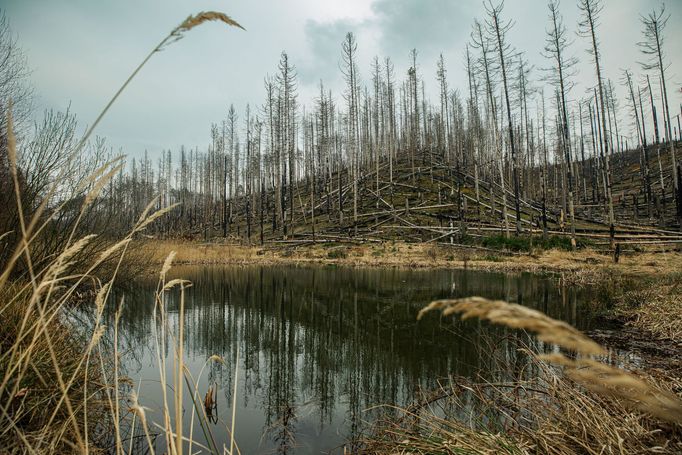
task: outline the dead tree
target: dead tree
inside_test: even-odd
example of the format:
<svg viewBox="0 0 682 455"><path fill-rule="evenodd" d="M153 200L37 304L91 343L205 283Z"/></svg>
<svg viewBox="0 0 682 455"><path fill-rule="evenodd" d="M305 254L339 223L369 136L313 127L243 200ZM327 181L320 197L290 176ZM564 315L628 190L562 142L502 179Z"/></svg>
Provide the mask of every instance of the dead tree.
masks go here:
<svg viewBox="0 0 682 455"><path fill-rule="evenodd" d="M282 157L286 156L286 165L288 172L287 185L288 195L286 203L288 204L287 212L283 218L284 226L284 238L288 238L289 233L293 234L294 212L294 195L295 173L296 143L296 77L295 68L289 62L288 56L286 52L282 52L279 64L279 72L277 79L279 86L279 98L280 108L279 113L280 119L278 123Z"/></svg>
<svg viewBox="0 0 682 455"><path fill-rule="evenodd" d="M641 18L644 29L643 34L644 40L638 44L643 54L647 57L648 61L641 64L644 71L657 70L659 73L662 95L663 111L665 121L665 131L670 150L673 181L673 193L677 201L678 188L679 184L675 153L674 139L672 134L671 117L669 106L665 72L666 68L664 61L665 55L663 50L664 40L664 30L670 15L665 13L665 8L663 5L659 11L655 10L645 17ZM682 230L682 211L678 210L677 217ZM682 204L678 201L677 207L682 209Z"/></svg>
<svg viewBox="0 0 682 455"><path fill-rule="evenodd" d="M604 168L604 184L608 207L608 219L610 235L610 246L612 250L615 248L615 220L613 208L611 174L609 160L609 140L607 136L607 125L605 99L598 40L596 30L598 24L599 16L603 9L602 0L579 0L578 6L582 15L581 21L579 24L581 34L589 38L591 42L590 52L593 57L597 81L597 88L599 97L598 101L600 110L601 126L600 134L603 134L600 142L604 145L601 149L601 158Z"/></svg>
<svg viewBox="0 0 682 455"><path fill-rule="evenodd" d="M347 141L351 157L351 170L353 182L353 216L354 230L357 235L358 197L358 188L359 166L361 151L359 125L359 86L357 64L356 60L357 44L353 33L348 33L342 45L343 69L342 69L347 85L345 95L347 106L348 136Z"/></svg>
<svg viewBox="0 0 682 455"><path fill-rule="evenodd" d="M516 223L516 233L518 236L521 232L520 198L520 188L517 151L517 147L514 136L514 129L512 119L510 96L507 72L508 61L512 52L510 46L506 40L506 34L512 28L513 22L503 22L501 16L503 10L504 2L499 3L497 6L493 6L492 0L488 0L485 6L489 19L486 23L488 27L488 32L492 36L498 56L502 78L506 108L508 126L509 144L511 153L512 175L514 196Z"/></svg>
<svg viewBox="0 0 682 455"><path fill-rule="evenodd" d="M651 219L652 216L652 209L649 165L648 152L646 145L646 135L642 117L642 122L640 125L640 116L637 107L632 81L632 75L628 70L624 70L624 80L630 96L633 115L638 137L641 152L640 155L642 173L642 179L644 186L648 214ZM641 92L640 94L640 109L641 107Z"/></svg>
<svg viewBox="0 0 682 455"><path fill-rule="evenodd" d="M559 11L559 2L552 0L548 3L550 25L546 36L545 56L551 60L553 64L550 70L550 79L559 95L559 109L561 124L562 144L566 166L566 177L568 189L568 200L572 249L576 249L575 230L574 185L573 167L571 160L571 146L566 101L567 92L570 88L570 83L567 79L573 67L577 62L576 58L567 57L565 54L568 43L566 35L566 29Z"/></svg>

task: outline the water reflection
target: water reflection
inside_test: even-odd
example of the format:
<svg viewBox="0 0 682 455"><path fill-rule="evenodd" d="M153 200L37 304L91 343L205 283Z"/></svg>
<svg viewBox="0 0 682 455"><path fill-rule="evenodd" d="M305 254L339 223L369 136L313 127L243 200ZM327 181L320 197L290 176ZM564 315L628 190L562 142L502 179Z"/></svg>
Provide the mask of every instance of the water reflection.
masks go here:
<svg viewBox="0 0 682 455"><path fill-rule="evenodd" d="M223 356L226 366L212 365L199 386L204 393L214 381L218 386L218 420L214 432L219 446L229 443L228 431L235 365L239 364L236 439L242 453L321 453L351 445L373 415L366 410L380 403L408 405L420 388L436 388L438 380L453 374L461 376L513 374L492 367L493 351L520 372L528 365L517 349L518 337L529 343L525 336L475 321L463 322L433 314L416 323L416 312L433 299L476 295L522 303L579 326L577 303L581 298L578 291L557 285L556 281L527 274L514 275L465 271L424 271L332 268L328 267L249 267L176 268L174 274L194 283L186 292L185 347L189 370L196 373L213 353ZM154 282L127 295L119 328L126 353L124 361L129 376L140 381L141 403L158 410L161 402L152 326ZM174 331L177 327L178 293L169 294L169 322ZM190 401L185 402L185 412L191 412ZM493 345L488 341L492 334L498 342Z"/></svg>

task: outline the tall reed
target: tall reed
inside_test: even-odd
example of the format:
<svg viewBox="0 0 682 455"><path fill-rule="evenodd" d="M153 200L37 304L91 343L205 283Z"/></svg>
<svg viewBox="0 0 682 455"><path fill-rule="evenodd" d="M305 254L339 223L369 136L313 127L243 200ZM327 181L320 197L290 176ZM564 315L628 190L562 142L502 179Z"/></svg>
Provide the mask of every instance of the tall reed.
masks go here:
<svg viewBox="0 0 682 455"><path fill-rule="evenodd" d="M192 445L215 455L221 452L211 436L205 411L195 403L201 403L198 386L202 371L194 379L185 366L183 347L184 292L189 283L179 280L165 281L172 261L172 254L162 269L154 305L160 321L158 339L164 344L167 334L173 339L173 377L170 382L166 376L164 346L158 345L159 374L164 397L163 422L149 422L145 408L136 392L130 389L130 379L122 375L119 356L118 323L124 300L118 302L113 327L106 328L103 318L105 306L114 304L111 295L132 238L175 207L171 206L153 211L157 199L150 202L128 234L95 257L90 258L83 269L73 270L76 260L95 236L89 235L75 239L76 229L64 233L68 238L67 247L45 266L33 267L32 248L55 215L64 209L66 202L54 208L48 204L65 175L58 174L40 205L26 218L21 202L17 149L10 106L6 120L8 157L18 211L18 228L21 238L0 276L0 453L98 453L105 450L105 440L113 441L111 450L117 454L133 451L134 428L140 425L149 453L155 453L154 430L164 435L166 449L170 454L196 453ZM80 140L71 157L80 153L101 120L122 92L153 55L201 24L214 21L241 28L239 24L221 12L202 12L189 17L174 29L155 47L117 91ZM83 188L89 188L78 213L77 222L123 165L121 156L104 164L82 182ZM76 296L86 284L94 288L95 292L86 311L90 315L89 326L77 327L67 316ZM208 446L196 443L192 431L184 435L183 390L187 385ZM167 333L165 295L177 287L180 293L180 326L177 333ZM28 271L24 280L12 281L10 277L20 257L26 263ZM115 264L114 271L105 282L97 276L102 263L112 260ZM127 441L121 426L130 423L133 430ZM167 397L167 388L173 385L172 407ZM206 362L223 361L214 355ZM113 333L113 340L108 339L107 332Z"/></svg>

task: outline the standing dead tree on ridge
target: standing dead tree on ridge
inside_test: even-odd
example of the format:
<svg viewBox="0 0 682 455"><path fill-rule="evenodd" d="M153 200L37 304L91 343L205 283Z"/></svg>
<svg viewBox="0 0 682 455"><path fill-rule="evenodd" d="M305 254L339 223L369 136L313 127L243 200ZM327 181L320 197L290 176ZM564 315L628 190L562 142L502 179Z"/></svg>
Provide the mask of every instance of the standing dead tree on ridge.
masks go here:
<svg viewBox="0 0 682 455"><path fill-rule="evenodd" d="M295 68L290 64L287 52L282 52L279 67L279 72L277 79L279 86L279 95L278 99L280 120L279 125L280 150L283 157L287 157L285 166L288 170L288 177L286 186L288 195L287 200L288 207L283 217L285 240L290 232L293 236L294 212L294 186L296 175L296 142L297 132L296 113L297 109L296 90L296 77Z"/></svg>
<svg viewBox="0 0 682 455"><path fill-rule="evenodd" d="M574 179L571 155L571 145L567 104L567 93L571 85L567 79L578 60L565 55L568 42L566 35L566 29L559 11L559 1L551 0L548 5L550 25L547 33L545 51L545 56L554 63L550 71L550 79L559 95L560 104L559 108L560 120L561 143L564 153L568 191L568 200L571 236L571 244L574 250L576 248L575 231L574 187Z"/></svg>
<svg viewBox="0 0 682 455"><path fill-rule="evenodd" d="M441 160L446 161L450 155L450 128L448 98L449 90L447 78L446 76L447 72L445 65L445 61L442 52L438 58L437 69L437 78L439 85L439 92L440 110L437 133L437 144Z"/></svg>
<svg viewBox="0 0 682 455"><path fill-rule="evenodd" d="M227 128L229 140L229 147L226 151L225 163L228 180L229 192L231 201L228 205L227 214L227 226L226 233L230 233L230 228L233 218L233 201L235 201L238 195L238 186L239 182L238 178L239 158L239 142L237 128L238 116L232 104L231 103L227 116Z"/></svg>
<svg viewBox="0 0 682 455"><path fill-rule="evenodd" d="M628 70L624 70L624 81L629 93L631 102L631 106L638 138L641 154L640 158L641 164L641 171L645 194L648 215L650 219L652 215L651 192L649 162L648 150L646 144L646 133L643 115L640 124L640 112L638 112L637 102L635 97L632 79L632 75ZM641 104L641 91L639 94L640 106L640 110L642 109Z"/></svg>
<svg viewBox="0 0 682 455"><path fill-rule="evenodd" d="M410 100L410 133L411 155L412 181L414 184L416 178L415 171L415 156L419 151L421 147L420 134L420 111L418 95L418 89L419 81L417 73L417 50L413 48L410 52L410 57L413 65L408 70L408 97Z"/></svg>
<svg viewBox="0 0 682 455"><path fill-rule="evenodd" d="M471 35L472 47L480 50L481 54L478 60L479 71L483 72L486 96L485 103L485 118L492 137L491 141L493 150L492 155L496 161L500 177L499 182L502 192L502 209L501 213L504 226L505 235L509 238L509 224L507 214L507 201L504 171L504 158L502 148L502 140L498 125L497 100L494 94L495 88L493 77L493 52L494 48L490 38L484 35L483 27L479 21L475 20ZM469 70L470 109L470 120L477 116L473 91L473 83L474 73ZM495 215L491 205L491 217Z"/></svg>
<svg viewBox="0 0 682 455"><path fill-rule="evenodd" d="M603 5L601 0L579 0L578 6L582 14L582 18L579 24L581 34L590 39L591 45L589 52L593 57L597 81L598 100L600 109L601 129L603 144L601 151L601 160L604 166L603 173L607 203L610 243L611 249L615 251L615 219L613 207L612 188L612 179L610 165L609 139L607 125L604 87L599 49L599 43L596 30L599 23L599 16L603 9Z"/></svg>
<svg viewBox="0 0 682 455"><path fill-rule="evenodd" d="M506 39L506 35L513 25L512 21L503 22L501 15L504 7L504 1L497 5L493 5L492 0L488 0L485 6L488 17L486 23L489 33L493 38L502 77L508 125L509 146L511 154L512 175L515 207L516 222L515 226L517 235L521 234L520 191L519 171L518 166L517 145L515 139L511 108L508 73L508 67L511 60L512 50Z"/></svg>
<svg viewBox="0 0 682 455"><path fill-rule="evenodd" d="M638 43L641 51L649 60L640 64L645 71L654 70L659 72L662 96L663 110L665 122L665 126L664 130L668 141L670 151L673 180L674 193L677 205L677 218L682 224L682 203L678 198L679 189L678 170L676 161L674 139L672 134L671 117L669 106L666 79L666 65L664 61L665 55L663 50L664 40L664 30L671 15L665 13L665 6L663 5L660 10L651 12L648 16L642 16L641 20L643 25L643 36L644 40Z"/></svg>
<svg viewBox="0 0 682 455"><path fill-rule="evenodd" d="M355 234L357 234L358 206L358 183L360 168L361 146L359 126L360 121L359 116L359 94L360 88L358 78L357 61L357 43L353 33L347 33L346 37L342 44L342 52L344 66L342 70L347 84L346 91L344 95L347 103L347 111L348 133L347 142L350 155L352 180L353 184L353 221Z"/></svg>

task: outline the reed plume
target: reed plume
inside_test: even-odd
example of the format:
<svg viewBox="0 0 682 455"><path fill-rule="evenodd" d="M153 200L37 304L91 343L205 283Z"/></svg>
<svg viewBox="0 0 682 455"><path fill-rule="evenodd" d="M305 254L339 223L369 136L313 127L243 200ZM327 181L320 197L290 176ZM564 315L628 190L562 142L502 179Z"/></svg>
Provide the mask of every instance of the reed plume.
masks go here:
<svg viewBox="0 0 682 455"><path fill-rule="evenodd" d="M673 393L663 390L658 390L643 380L621 369L613 367L591 359L571 359L559 353L538 356L542 360L563 366L565 374L571 379L592 391L602 395L612 396L620 400L630 408L645 412L657 418L674 423L682 423L682 401Z"/></svg>
<svg viewBox="0 0 682 455"><path fill-rule="evenodd" d="M223 13L212 11L200 12L195 15L191 15L180 24L175 30L180 33L187 31L206 22L213 21L219 21L231 26L237 27L245 30L241 25L230 17Z"/></svg>
<svg viewBox="0 0 682 455"><path fill-rule="evenodd" d="M462 320L474 317L513 328L528 330L536 333L539 340L558 345L570 350L587 355L602 355L607 352L599 345L567 323L553 319L540 312L521 305L508 303L504 301L496 301L478 297L471 297L460 299L435 301L420 311L416 319L420 319L427 313L434 310L442 310L444 317L457 313L462 314Z"/></svg>

